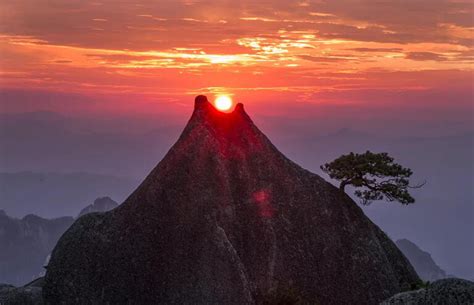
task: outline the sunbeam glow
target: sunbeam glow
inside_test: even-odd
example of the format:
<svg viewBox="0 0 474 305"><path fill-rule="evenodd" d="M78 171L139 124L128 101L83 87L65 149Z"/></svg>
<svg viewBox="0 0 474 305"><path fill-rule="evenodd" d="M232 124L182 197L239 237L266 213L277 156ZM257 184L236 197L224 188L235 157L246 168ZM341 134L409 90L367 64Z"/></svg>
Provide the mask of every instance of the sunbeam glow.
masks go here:
<svg viewBox="0 0 474 305"><path fill-rule="evenodd" d="M224 112L229 111L233 104L232 99L227 95L220 95L215 99L214 104L217 109Z"/></svg>

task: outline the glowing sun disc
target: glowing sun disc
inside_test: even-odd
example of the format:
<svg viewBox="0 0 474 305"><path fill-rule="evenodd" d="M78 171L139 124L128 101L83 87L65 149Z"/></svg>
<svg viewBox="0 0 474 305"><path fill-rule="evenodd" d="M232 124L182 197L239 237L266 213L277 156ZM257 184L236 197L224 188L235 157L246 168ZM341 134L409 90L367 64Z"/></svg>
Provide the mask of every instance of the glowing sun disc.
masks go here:
<svg viewBox="0 0 474 305"><path fill-rule="evenodd" d="M219 96L215 99L214 104L217 109L221 111L227 111L231 108L233 104L232 100L229 96L225 95L220 95L222 96Z"/></svg>

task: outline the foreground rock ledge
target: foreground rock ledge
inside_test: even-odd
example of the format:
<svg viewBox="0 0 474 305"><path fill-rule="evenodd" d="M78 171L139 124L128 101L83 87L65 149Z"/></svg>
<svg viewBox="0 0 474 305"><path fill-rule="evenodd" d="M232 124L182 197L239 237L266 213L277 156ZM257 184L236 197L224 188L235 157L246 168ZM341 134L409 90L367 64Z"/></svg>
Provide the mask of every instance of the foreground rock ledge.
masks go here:
<svg viewBox="0 0 474 305"><path fill-rule="evenodd" d="M449 279L442 279L431 284L426 288L421 289L414 291L400 293L381 303L381 305L470 305L474 304L474 282L461 279L451 278Z"/></svg>
<svg viewBox="0 0 474 305"><path fill-rule="evenodd" d="M178 141L138 188L120 207L103 214L91 214L80 217L63 236L53 252L45 279L44 294L46 304L259 304L271 291L291 289L311 304L377 304L419 280L411 265L387 236L363 214L362 210L346 195L320 177L303 169L282 155L252 122L241 104L231 113L220 113L201 95L196 101L194 112Z"/></svg>

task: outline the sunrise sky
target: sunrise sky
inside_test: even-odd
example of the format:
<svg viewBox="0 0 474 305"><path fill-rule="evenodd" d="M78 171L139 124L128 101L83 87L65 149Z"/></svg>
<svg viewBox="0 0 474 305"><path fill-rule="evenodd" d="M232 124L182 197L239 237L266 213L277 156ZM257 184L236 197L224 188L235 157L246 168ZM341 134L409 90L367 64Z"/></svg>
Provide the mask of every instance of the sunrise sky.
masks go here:
<svg viewBox="0 0 474 305"><path fill-rule="evenodd" d="M192 0L170 1L102 1L19 0L0 2L0 82L2 99L0 112L19 112L43 110L79 113L156 113L172 116L190 108L193 96L200 94L229 94L252 108L254 112L267 115L291 115L316 118L320 115L336 114L341 107L358 116L387 116L382 120L412 120L462 125L464 129L469 128L472 118L472 74L474 54L473 43L474 31L472 2L452 0L382 1L365 0L309 1L268 0L264 1L202 1Z"/></svg>
<svg viewBox="0 0 474 305"><path fill-rule="evenodd" d="M415 196L418 203L409 208L401 205L378 203L363 210L393 238L409 238L431 254L448 272L474 279L473 204L473 134L474 6L472 1L450 0L203 0L95 0L0 0L0 172L26 172L26 181L13 179L0 192L12 192L11 199L0 202L0 208L17 217L32 213L47 217L73 215L98 196L110 196L120 202L155 166L176 140L191 115L196 94L206 94L211 101L219 94L231 95L235 102L242 102L254 122L286 156L317 174L320 165L348 152L387 151L405 166L414 169L414 182L429 181ZM29 188L30 173L94 173L130 178L129 188L118 187L112 190L91 184L94 192L86 193L88 180L75 184L72 190L53 179L39 188Z"/></svg>

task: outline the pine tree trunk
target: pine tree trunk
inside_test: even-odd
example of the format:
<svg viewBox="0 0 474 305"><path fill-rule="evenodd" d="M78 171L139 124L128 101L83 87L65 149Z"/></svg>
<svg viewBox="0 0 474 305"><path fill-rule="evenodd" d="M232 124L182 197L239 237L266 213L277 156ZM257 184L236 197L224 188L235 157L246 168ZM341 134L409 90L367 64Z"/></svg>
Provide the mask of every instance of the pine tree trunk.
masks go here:
<svg viewBox="0 0 474 305"><path fill-rule="evenodd" d="M349 183L346 181L342 181L340 184L339 189L344 192L345 190L345 186Z"/></svg>

